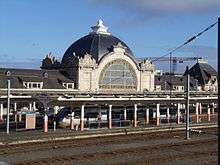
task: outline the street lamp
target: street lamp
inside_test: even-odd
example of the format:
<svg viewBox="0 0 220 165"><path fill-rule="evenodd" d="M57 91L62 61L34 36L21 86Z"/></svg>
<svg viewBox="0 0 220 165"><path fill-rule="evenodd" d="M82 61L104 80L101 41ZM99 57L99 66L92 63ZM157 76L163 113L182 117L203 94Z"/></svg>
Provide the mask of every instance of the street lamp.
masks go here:
<svg viewBox="0 0 220 165"><path fill-rule="evenodd" d="M10 116L9 118L10 112L10 80L7 80L7 121L6 126L7 132L6 130L7 134L9 134L9 130L10 124L9 126L10 120Z"/></svg>

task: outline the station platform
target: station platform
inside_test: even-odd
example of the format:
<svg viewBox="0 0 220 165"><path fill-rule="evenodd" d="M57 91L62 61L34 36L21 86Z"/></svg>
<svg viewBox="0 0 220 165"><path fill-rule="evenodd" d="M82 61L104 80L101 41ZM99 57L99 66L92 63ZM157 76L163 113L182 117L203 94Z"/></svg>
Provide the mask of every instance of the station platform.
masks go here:
<svg viewBox="0 0 220 165"><path fill-rule="evenodd" d="M5 132L1 132L0 135L0 145L11 145L16 144L35 143L51 141L68 140L91 138L99 137L112 136L117 136L130 134L147 133L159 132L172 131L181 131L185 130L185 124L167 124L165 125L156 126L142 127L135 128L127 127L122 128L102 129L93 129L82 131L75 131L67 129L57 129L56 131L52 130L50 130L46 133L42 132L42 130L32 130L16 132L11 132L9 135ZM213 128L218 127L217 123L201 123L199 124L191 124L190 127L192 129Z"/></svg>

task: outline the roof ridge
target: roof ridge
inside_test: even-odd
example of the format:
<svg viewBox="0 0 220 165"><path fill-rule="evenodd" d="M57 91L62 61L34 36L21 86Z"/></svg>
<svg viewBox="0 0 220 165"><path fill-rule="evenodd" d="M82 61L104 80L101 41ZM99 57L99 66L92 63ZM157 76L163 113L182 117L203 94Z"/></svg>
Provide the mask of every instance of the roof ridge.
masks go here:
<svg viewBox="0 0 220 165"><path fill-rule="evenodd" d="M94 36L92 39L92 43L91 41L89 52L86 53L89 53L89 55L92 50L92 46L94 42L95 38Z"/></svg>
<svg viewBox="0 0 220 165"><path fill-rule="evenodd" d="M205 74L203 69L202 69L200 64L202 63L197 63L199 67L202 79L204 85L205 84L206 84L205 80L204 75Z"/></svg>

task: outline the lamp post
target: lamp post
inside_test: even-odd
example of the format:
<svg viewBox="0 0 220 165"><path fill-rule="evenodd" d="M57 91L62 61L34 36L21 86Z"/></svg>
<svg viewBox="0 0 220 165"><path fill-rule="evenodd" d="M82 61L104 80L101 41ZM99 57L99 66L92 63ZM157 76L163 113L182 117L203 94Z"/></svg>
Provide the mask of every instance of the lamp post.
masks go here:
<svg viewBox="0 0 220 165"><path fill-rule="evenodd" d="M187 77L187 83L186 98L186 140L190 139L190 135L189 124L189 98L190 84L190 78L189 69L187 65L187 71L186 69Z"/></svg>
<svg viewBox="0 0 220 165"><path fill-rule="evenodd" d="M219 96L220 88L220 15L218 18L218 78L217 76L218 82L218 101L217 108L219 112L220 100L220 94ZM218 141L220 141L220 135L219 137L220 132L220 128L219 126L218 128ZM218 115L218 127L219 125L220 123L220 115ZM220 143L218 143L218 148L220 147ZM220 159L217 160L220 162ZM219 153L220 153L219 149L218 152Z"/></svg>
<svg viewBox="0 0 220 165"><path fill-rule="evenodd" d="M10 115L9 117L10 113L10 80L7 80L7 123L6 124L7 134L9 134L9 130L10 124L9 126L10 120Z"/></svg>

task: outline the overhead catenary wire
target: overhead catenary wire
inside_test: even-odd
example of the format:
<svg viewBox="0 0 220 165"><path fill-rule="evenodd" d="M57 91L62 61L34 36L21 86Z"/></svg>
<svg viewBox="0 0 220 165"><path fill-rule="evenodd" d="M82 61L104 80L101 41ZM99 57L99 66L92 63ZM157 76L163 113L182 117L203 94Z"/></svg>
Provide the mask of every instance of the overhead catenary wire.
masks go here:
<svg viewBox="0 0 220 165"><path fill-rule="evenodd" d="M170 100L169 104L169 108L173 107L172 106L171 100L172 94L172 88L171 90L172 86L171 84L172 80L172 75L171 77L172 69L173 69L172 66L172 57L174 56L172 56L174 52L180 49L194 40L203 34L207 31L214 27L218 22L216 22L212 24L200 32L195 35L191 37L180 45L175 48L166 54L151 61L152 62L154 62L160 60L160 59L165 57L168 56L169 56L170 60L169 59L170 65L170 70L169 79L170 83L169 96ZM188 136L188 132L187 130L187 134ZM170 127L172 126L171 124ZM174 75L174 72L173 73ZM189 86L188 87L189 89Z"/></svg>
<svg viewBox="0 0 220 165"><path fill-rule="evenodd" d="M153 62L158 61L158 60L171 54L183 47L191 42L203 34L207 31L214 27L216 25L217 25L218 22L216 22L212 24L200 32L195 35L191 37L186 41L180 45L173 49L169 52L162 56L157 58L154 60L151 61Z"/></svg>

